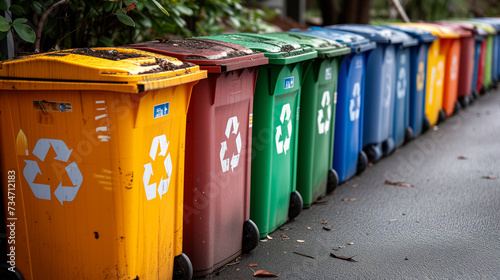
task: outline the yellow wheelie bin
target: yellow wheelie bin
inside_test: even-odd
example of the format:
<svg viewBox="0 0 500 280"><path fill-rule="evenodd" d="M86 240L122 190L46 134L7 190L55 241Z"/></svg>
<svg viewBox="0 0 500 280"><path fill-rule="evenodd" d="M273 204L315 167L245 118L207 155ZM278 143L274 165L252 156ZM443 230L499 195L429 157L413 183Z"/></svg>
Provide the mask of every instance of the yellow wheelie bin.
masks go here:
<svg viewBox="0 0 500 280"><path fill-rule="evenodd" d="M85 48L38 54L0 62L0 92L1 170L3 186L3 192L7 226L15 224L14 242L8 250L14 256L8 266L26 279L151 279L191 278L192 270L189 260L182 253L184 150L187 111L192 87L207 74L194 64L184 63L170 57L137 50L108 48Z"/></svg>
<svg viewBox="0 0 500 280"><path fill-rule="evenodd" d="M434 25L427 23L403 23L407 26L428 31L439 38L431 44L428 51L427 75L426 84L426 95L425 114L428 118L430 122L430 126L434 126L440 121L446 119L446 113L443 107L443 99L446 79L448 81L449 92L445 94L455 93L454 96L456 96L456 87L459 68L458 63L458 58L460 55L459 35L448 28ZM450 81L454 81L453 85Z"/></svg>

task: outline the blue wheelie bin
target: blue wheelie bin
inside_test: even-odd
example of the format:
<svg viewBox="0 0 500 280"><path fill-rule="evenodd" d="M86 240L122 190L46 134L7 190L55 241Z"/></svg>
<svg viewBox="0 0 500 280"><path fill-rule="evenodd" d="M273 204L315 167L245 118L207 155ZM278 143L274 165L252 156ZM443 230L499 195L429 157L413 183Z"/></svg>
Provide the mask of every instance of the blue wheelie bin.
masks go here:
<svg viewBox="0 0 500 280"><path fill-rule="evenodd" d="M377 47L369 54L367 62L365 88L364 124L363 129L363 149L372 163L377 162L382 156L386 156L393 152L396 146L404 143L406 132L409 125L409 85L409 47L417 45L417 41L404 33L395 30L377 26L354 24L328 26L324 28L352 32L363 36L377 43ZM400 67L404 64L404 70Z"/></svg>
<svg viewBox="0 0 500 280"><path fill-rule="evenodd" d="M471 97L474 97L469 101L473 101L473 98L478 96L479 92L477 89L478 78L480 70L480 66L481 52L485 52L484 51L483 45L485 45L485 42L489 34L486 30L480 27L476 26L475 28L477 33L476 33L475 37L474 58L474 64L473 79L471 91L472 93Z"/></svg>
<svg viewBox="0 0 500 280"><path fill-rule="evenodd" d="M410 73L410 126L412 129L414 138L427 130L430 126L429 120L425 115L425 91L427 67L427 62L428 50L431 43L438 39L432 33L424 30L409 27L402 25L389 25L385 27L404 32L409 35L418 40L419 44L411 48L410 63L411 66Z"/></svg>
<svg viewBox="0 0 500 280"><path fill-rule="evenodd" d="M376 47L376 43L370 41L362 36L353 33L334 30L329 30L318 27L314 27L310 30L303 31L299 30L291 30L297 32L328 39L342 43L351 48L351 53L345 56L341 63L338 76L337 99L337 106L335 120L334 150L332 167L337 172L339 179L339 184L361 172L366 168L368 161L366 154L362 151L363 129L363 108L365 69L368 54Z"/></svg>

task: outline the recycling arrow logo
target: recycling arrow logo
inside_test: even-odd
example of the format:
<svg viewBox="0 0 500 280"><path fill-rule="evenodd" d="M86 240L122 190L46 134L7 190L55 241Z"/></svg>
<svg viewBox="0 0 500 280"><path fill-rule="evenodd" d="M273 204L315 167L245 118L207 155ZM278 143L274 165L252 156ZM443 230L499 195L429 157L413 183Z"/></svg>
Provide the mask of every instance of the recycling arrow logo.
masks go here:
<svg viewBox="0 0 500 280"><path fill-rule="evenodd" d="M386 94L384 100L383 106L386 108L387 108L390 106L391 102L392 82L393 83L392 79L392 75L388 71L385 75L386 90Z"/></svg>
<svg viewBox="0 0 500 280"><path fill-rule="evenodd" d="M160 180L159 186L157 188L157 183L150 184L150 180L152 175L154 174L152 164L151 162L144 165L143 182L146 194L147 201L156 198L156 193L160 194L160 200L163 195L167 193L171 178L173 169L170 153L167 154L169 143L167 139L166 135L161 135L154 138L151 146L149 155L152 161L154 162L157 156L159 146L160 150L158 155L166 157L163 163L165 169L166 175L166 179L162 176Z"/></svg>
<svg viewBox="0 0 500 280"><path fill-rule="evenodd" d="M360 83L356 82L353 87L353 90L352 97L350 100L349 108L349 112L350 120L353 122L359 119L360 115L361 101L361 92Z"/></svg>
<svg viewBox="0 0 500 280"><path fill-rule="evenodd" d="M290 141L292 134L292 133L291 110L290 105L288 102L287 104L283 105L280 117L281 124L276 127L276 143L277 153L282 155L283 151L286 155L286 151L289 150L290 146ZM280 140L282 133L281 125L286 123L284 122L287 121L288 135L283 141Z"/></svg>
<svg viewBox="0 0 500 280"><path fill-rule="evenodd" d="M71 180L72 186L63 186L61 181L54 193L54 194L61 204L65 201L73 201L75 198L83 181L83 177L75 161L65 166L65 170ZM57 156L53 159L63 162L67 162L73 150L69 150L64 141L56 139L39 139L34 147L33 154L42 162L44 162L51 145ZM50 185L35 183L34 182L38 174L42 175L42 174L37 161L29 160L25 160L26 165L23 171L23 174L36 198L47 200L51 200L51 192Z"/></svg>
<svg viewBox="0 0 500 280"><path fill-rule="evenodd" d="M318 125L318 132L319 134L323 134L328 132L330 127L331 113L332 115L330 96L330 92L328 91L324 91L321 103L322 108L318 110L318 115L317 119ZM323 120L324 116L323 109L326 109L326 118L324 122Z"/></svg>
<svg viewBox="0 0 500 280"><path fill-rule="evenodd" d="M400 68L397 84L397 98L400 99L405 97L407 85L406 72L405 68L401 67L403 68Z"/></svg>
<svg viewBox="0 0 500 280"><path fill-rule="evenodd" d="M231 133L237 135L236 140L237 154L232 153L231 162L228 158L224 158L227 150L227 140L221 143L220 156L221 165L223 172L227 172L229 169L229 165L231 165L231 172L238 166L241 149L242 144L241 142L241 138L240 134L238 130L239 126L239 123L236 115L233 117L229 118L226 126L225 135L228 140L229 140ZM231 132L231 127L233 129Z"/></svg>
<svg viewBox="0 0 500 280"><path fill-rule="evenodd" d="M417 83L417 90L419 91L423 90L424 86L425 76L424 69L425 71L425 66L423 61L420 61L418 66Z"/></svg>

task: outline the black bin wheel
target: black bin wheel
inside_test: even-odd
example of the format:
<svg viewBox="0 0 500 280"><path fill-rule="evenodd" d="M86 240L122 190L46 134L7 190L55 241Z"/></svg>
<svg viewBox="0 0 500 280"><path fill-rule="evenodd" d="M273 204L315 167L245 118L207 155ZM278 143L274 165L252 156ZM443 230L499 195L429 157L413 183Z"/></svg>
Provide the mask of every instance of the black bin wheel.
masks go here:
<svg viewBox="0 0 500 280"><path fill-rule="evenodd" d="M369 162L374 163L376 163L382 156L382 152L379 148L374 145L367 145L363 150L365 153L367 157Z"/></svg>
<svg viewBox="0 0 500 280"><path fill-rule="evenodd" d="M427 116L424 118L422 132L425 132L429 130L430 126L430 121L428 117Z"/></svg>
<svg viewBox="0 0 500 280"><path fill-rule="evenodd" d="M367 167L369 162L366 153L363 151L361 151L358 156L357 173L358 174L362 173Z"/></svg>
<svg viewBox="0 0 500 280"><path fill-rule="evenodd" d="M461 103L460 101L456 101L455 106L454 104L454 109L453 114L456 114L463 108Z"/></svg>
<svg viewBox="0 0 500 280"><path fill-rule="evenodd" d="M251 220L249 220L244 222L243 227L242 251L244 253L248 253L254 249L255 249L259 242L260 233L258 228L256 224Z"/></svg>
<svg viewBox="0 0 500 280"><path fill-rule="evenodd" d="M0 264L0 279L5 280L24 280L24 278L20 272L20 271L15 268L14 267L13 271L9 270L9 268L10 266L6 264L2 264L1 266Z"/></svg>
<svg viewBox="0 0 500 280"><path fill-rule="evenodd" d="M446 111L443 109L441 109L439 113L438 119L438 123L443 122L446 118Z"/></svg>
<svg viewBox="0 0 500 280"><path fill-rule="evenodd" d="M413 130L411 126L409 126L406 128L405 135L405 143L406 143L410 142L413 138L414 135Z"/></svg>
<svg viewBox="0 0 500 280"><path fill-rule="evenodd" d="M298 216L300 213L303 207L303 200L299 192L297 191L295 191L290 194L290 201L288 214L288 218L291 219L292 219Z"/></svg>
<svg viewBox="0 0 500 280"><path fill-rule="evenodd" d="M193 276L193 267L191 262L187 255L183 253L174 258L174 264L173 279L178 280L191 280Z"/></svg>
<svg viewBox="0 0 500 280"><path fill-rule="evenodd" d="M329 193L333 191L338 186L339 182L339 178L337 173L334 169L330 169L328 172L327 191L327 193Z"/></svg>

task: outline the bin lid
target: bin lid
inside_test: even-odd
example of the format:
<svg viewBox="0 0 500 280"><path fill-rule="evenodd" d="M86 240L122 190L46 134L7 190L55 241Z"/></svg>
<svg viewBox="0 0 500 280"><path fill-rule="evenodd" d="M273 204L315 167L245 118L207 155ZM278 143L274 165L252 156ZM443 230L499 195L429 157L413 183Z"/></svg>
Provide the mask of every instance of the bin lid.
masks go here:
<svg viewBox="0 0 500 280"><path fill-rule="evenodd" d="M455 18L448 21L457 22L462 22L469 23L475 26L475 27L479 27L485 30L489 33L487 34L493 35L497 33L496 29L490 24L486 22L482 21L478 21L467 18Z"/></svg>
<svg viewBox="0 0 500 280"><path fill-rule="evenodd" d="M269 64L279 64L281 65L298 62L316 58L318 55L316 51L310 47L305 47L293 42L285 42L272 37L268 37L262 34L240 33L236 33L234 34L221 34L204 37L199 37L209 39L237 44L253 50L262 52L265 56L269 58Z"/></svg>
<svg viewBox="0 0 500 280"><path fill-rule="evenodd" d="M146 42L129 45L127 47L149 51L178 58L183 61L187 61L199 65L201 69L214 73L218 73L267 64L268 59L264 54L239 45L226 42L212 40L208 39L190 38L186 39L166 40L159 40L150 42Z"/></svg>
<svg viewBox="0 0 500 280"><path fill-rule="evenodd" d="M276 33L266 33L265 36L270 37L276 38L283 41L288 42L292 42L300 45L304 47L310 47L318 52L318 57L335 57L343 55L350 53L350 48L345 45L338 42L327 39L309 35L299 33L289 32L278 32Z"/></svg>
<svg viewBox="0 0 500 280"><path fill-rule="evenodd" d="M306 30L292 29L291 32L306 34L335 41L344 44L350 48L352 53L357 53L367 51L376 48L376 43L371 41L360 35L354 33L337 30L328 30L321 27L310 27L310 29Z"/></svg>
<svg viewBox="0 0 500 280"><path fill-rule="evenodd" d="M435 25L427 23L420 22L418 23L392 23L395 25L400 25L422 29L428 31L442 39L450 39L459 38L460 36L456 33L454 32L450 29L444 26Z"/></svg>
<svg viewBox="0 0 500 280"><path fill-rule="evenodd" d="M500 17L499 19L493 18L475 18L471 19L474 21L483 22L490 24L492 27L496 29L497 33L499 33L500 31Z"/></svg>
<svg viewBox="0 0 500 280"><path fill-rule="evenodd" d="M439 26L444 26L452 30L456 33L461 37L471 37L474 35L474 31L475 31L474 27L472 24L457 22L440 21L436 22L432 22L432 24L441 25Z"/></svg>
<svg viewBox="0 0 500 280"><path fill-rule="evenodd" d="M434 41L437 40L437 37L433 35L430 31L422 30L423 29L414 28L402 25L381 25L387 28L394 29L405 33L417 39L419 42L424 43L429 43Z"/></svg>
<svg viewBox="0 0 500 280"><path fill-rule="evenodd" d="M109 48L80 48L32 55L11 59L0 63L0 87L4 89L12 89L13 81L19 81L16 89L40 89L44 88L57 89L67 88L72 89L102 89L115 91L135 93L178 85L206 78L206 71L200 70L198 66L188 62L182 62L175 58L133 49ZM95 84L89 88L88 84Z"/></svg>
<svg viewBox="0 0 500 280"><path fill-rule="evenodd" d="M362 35L367 38L377 43L386 44L401 44L406 47L417 45L418 41L410 36L403 32L392 29L389 29L381 26L377 26L358 24L343 24L339 25L326 26L325 28L330 29L336 29L356 33Z"/></svg>

